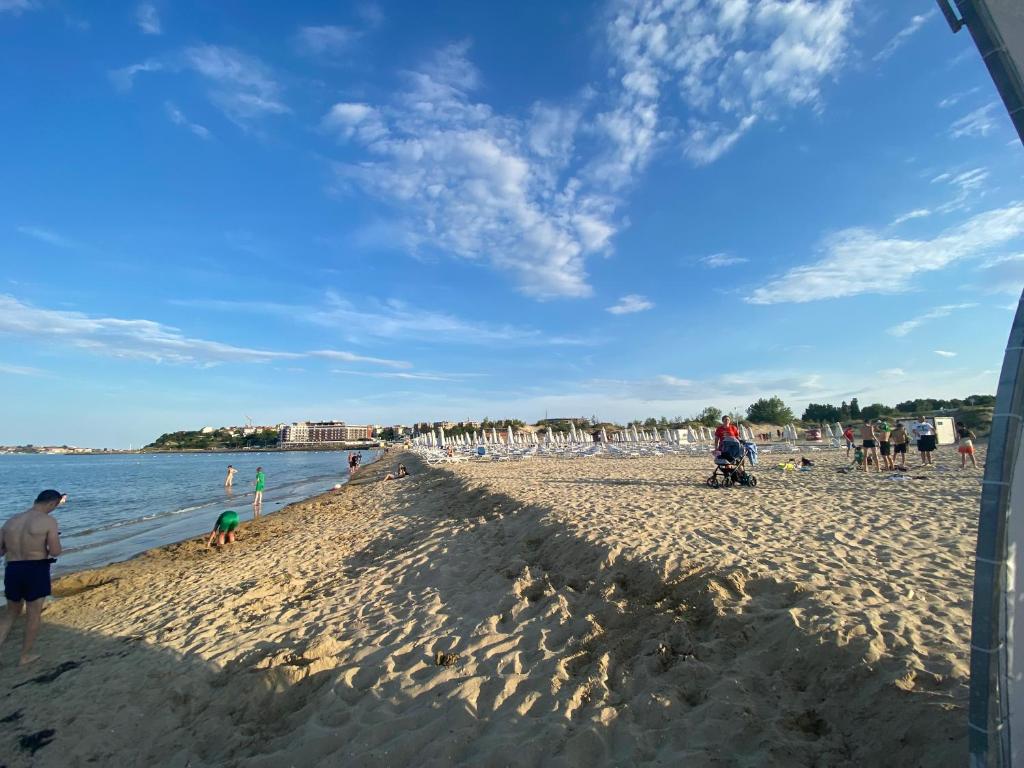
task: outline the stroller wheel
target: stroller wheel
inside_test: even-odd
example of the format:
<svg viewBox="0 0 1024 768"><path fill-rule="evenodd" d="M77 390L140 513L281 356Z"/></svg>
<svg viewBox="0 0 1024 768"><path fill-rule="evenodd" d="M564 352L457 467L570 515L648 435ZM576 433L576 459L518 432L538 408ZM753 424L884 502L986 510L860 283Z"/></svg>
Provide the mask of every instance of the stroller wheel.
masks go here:
<svg viewBox="0 0 1024 768"><path fill-rule="evenodd" d="M717 478L713 475L707 479L706 484L710 487L715 488L719 487L719 482Z"/></svg>
<svg viewBox="0 0 1024 768"><path fill-rule="evenodd" d="M749 487L756 487L757 483L757 479L755 476L751 475L748 478L748 483L747 483Z"/></svg>

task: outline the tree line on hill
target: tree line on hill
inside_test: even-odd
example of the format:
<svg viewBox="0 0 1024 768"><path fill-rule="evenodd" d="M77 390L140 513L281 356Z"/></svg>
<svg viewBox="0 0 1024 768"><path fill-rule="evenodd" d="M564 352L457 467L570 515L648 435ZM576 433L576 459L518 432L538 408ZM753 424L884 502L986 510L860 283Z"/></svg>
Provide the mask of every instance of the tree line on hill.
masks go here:
<svg viewBox="0 0 1024 768"><path fill-rule="evenodd" d="M260 430L245 436L225 429L219 429L212 432L192 431L181 431L163 434L143 449L150 451L171 450L225 450L249 448L265 448L277 446L278 434L275 429Z"/></svg>
<svg viewBox="0 0 1024 768"><path fill-rule="evenodd" d="M992 408L995 404L995 396L975 394L963 399L944 399L920 398L901 402L892 407L878 402L861 407L855 397L848 403L843 401L840 406L812 403L807 406L802 417L803 422L827 423L871 420L886 416L904 415L909 416L938 411L954 411L979 407Z"/></svg>
<svg viewBox="0 0 1024 768"><path fill-rule="evenodd" d="M995 403L995 396L977 394L961 399L921 398L904 401L890 407L879 402L861 407L856 397L849 402L844 401L839 405L810 403L800 418L778 397L761 398L749 405L744 413L727 413L713 406L706 407L691 418L681 416L639 419L630 422L626 425L649 429L682 428L697 425L712 427L720 423L723 416L728 415L735 422L782 425L798 422L813 424L872 420L884 417L907 417L944 411L951 412L966 422L969 427L984 426Z"/></svg>

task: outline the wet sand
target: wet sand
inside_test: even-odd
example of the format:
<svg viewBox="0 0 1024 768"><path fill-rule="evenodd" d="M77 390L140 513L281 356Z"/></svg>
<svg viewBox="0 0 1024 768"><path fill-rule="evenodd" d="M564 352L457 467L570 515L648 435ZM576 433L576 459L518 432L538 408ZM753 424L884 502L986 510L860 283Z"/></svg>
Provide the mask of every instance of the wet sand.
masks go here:
<svg viewBox="0 0 1024 768"><path fill-rule="evenodd" d="M28 670L16 668L20 625L0 652L0 761L13 766L161 765L176 766L614 765L951 766L965 762L970 602L980 470L961 472L952 448L939 451L941 470L915 470L907 481L835 472L845 453L815 454L815 471L786 473L765 455L757 489L710 489L702 485L711 463L692 457L467 463L427 469L409 455L388 456L341 490L297 504L242 530L237 544L217 553L196 540L152 551L134 560L60 579L37 646L44 659ZM402 481L379 481L401 461L414 473Z"/></svg>

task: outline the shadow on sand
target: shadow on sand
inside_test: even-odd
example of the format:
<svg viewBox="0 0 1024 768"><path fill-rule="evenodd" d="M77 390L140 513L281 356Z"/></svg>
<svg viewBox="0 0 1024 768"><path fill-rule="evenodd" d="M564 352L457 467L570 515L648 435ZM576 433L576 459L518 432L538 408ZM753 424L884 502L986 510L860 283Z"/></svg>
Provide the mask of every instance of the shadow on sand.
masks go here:
<svg viewBox="0 0 1024 768"><path fill-rule="evenodd" d="M415 628L427 639L411 648L384 630L358 654L343 653L315 628L287 647L269 642L220 665L173 653L136 637L115 638L75 632L45 622L40 644L46 660L29 671L12 668L21 631L17 628L0 653L0 764L8 767L110 765L213 766L399 765L572 766L637 764L829 766L962 766L966 753L964 684L942 674L941 661L926 670L914 662L892 627L867 621L863 632L836 632L833 608L802 586L706 562L670 577L619 548L583 539L551 519L550 511L467 483L445 469L428 470L405 454L413 477L396 486L392 531L353 556L343 574L333 574L294 602L331 600L334 581L350 580L421 549L431 556L410 559L375 612L399 616L408 605L428 599L438 606L440 629Z"/></svg>

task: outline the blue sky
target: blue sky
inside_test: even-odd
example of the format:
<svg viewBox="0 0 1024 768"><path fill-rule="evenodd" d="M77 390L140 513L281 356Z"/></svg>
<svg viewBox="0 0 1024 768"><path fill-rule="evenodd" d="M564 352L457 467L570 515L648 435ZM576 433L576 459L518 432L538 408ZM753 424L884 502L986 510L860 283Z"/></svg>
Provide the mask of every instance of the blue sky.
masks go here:
<svg viewBox="0 0 1024 768"><path fill-rule="evenodd" d="M994 391L1012 313L1024 281L1024 153L967 32L953 35L930 2L618 0L602 3L272 3L218 2L73 3L54 0L0 0L0 394L5 404L0 443L140 444L165 431L217 424L327 418L380 423L492 417L691 415L707 404L740 410L759 396L779 395L795 407L858 397L862 403Z"/></svg>

